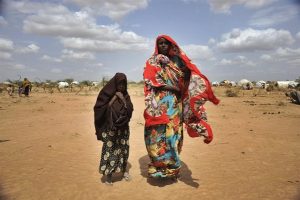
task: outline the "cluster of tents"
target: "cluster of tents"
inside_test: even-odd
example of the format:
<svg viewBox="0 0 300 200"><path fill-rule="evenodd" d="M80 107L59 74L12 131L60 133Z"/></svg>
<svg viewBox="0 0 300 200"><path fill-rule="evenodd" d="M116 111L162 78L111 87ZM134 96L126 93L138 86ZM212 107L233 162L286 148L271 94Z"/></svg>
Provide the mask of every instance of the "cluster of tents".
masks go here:
<svg viewBox="0 0 300 200"><path fill-rule="evenodd" d="M272 81L274 82L259 80L261 81L253 82L252 82L246 79L241 79L240 81L236 82L234 81L224 80L220 82L214 81L216 82L212 82L212 86L218 87L219 86L237 87L236 86L243 88L241 89L250 90L254 88L254 87L259 88L266 89L268 86L273 85L276 87L281 88L296 88L300 86L300 83L295 81Z"/></svg>

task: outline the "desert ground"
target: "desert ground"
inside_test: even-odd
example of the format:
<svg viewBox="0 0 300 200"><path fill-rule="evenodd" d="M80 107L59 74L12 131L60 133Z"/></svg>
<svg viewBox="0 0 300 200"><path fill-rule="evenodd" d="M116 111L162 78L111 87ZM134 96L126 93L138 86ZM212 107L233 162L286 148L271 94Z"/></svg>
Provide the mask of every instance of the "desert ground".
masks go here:
<svg viewBox="0 0 300 200"><path fill-rule="evenodd" d="M226 97L225 92L226 88L219 87L214 89L221 102L218 107L207 101L206 106L208 119L213 129L215 139L209 144L203 143L203 138L190 138L185 132L183 150L181 154L182 163L181 176L178 181L169 179L160 180L147 178L147 168L148 158L144 144L143 131L144 125L143 112L144 106L142 86L130 86L129 90L134 106L134 112L130 124L130 154L128 168L133 180L129 182L122 180L120 175L113 176L114 186L105 185L103 177L98 173L98 165L101 151L102 143L96 140L93 123L93 108L98 92L94 91L87 91L76 94L68 91L49 93L41 91L32 92L28 98L16 95L12 97L3 92L0 97L0 199L35 200L54 200L113 199L144 200L149 199L196 200L268 200L300 200L300 106L290 102L281 90L268 92L261 90L238 91L238 97Z"/></svg>

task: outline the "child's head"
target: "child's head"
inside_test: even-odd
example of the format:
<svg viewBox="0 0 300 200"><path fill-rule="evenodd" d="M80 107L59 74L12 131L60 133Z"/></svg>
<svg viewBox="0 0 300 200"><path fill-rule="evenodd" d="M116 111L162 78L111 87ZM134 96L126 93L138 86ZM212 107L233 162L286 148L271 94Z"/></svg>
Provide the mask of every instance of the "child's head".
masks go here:
<svg viewBox="0 0 300 200"><path fill-rule="evenodd" d="M118 82L117 87L117 91L120 92L124 93L126 90L126 83L123 79L123 81Z"/></svg>
<svg viewBox="0 0 300 200"><path fill-rule="evenodd" d="M119 92L126 93L127 89L127 79L125 74L121 73L116 73L115 77L116 79L115 78L116 82L116 91Z"/></svg>

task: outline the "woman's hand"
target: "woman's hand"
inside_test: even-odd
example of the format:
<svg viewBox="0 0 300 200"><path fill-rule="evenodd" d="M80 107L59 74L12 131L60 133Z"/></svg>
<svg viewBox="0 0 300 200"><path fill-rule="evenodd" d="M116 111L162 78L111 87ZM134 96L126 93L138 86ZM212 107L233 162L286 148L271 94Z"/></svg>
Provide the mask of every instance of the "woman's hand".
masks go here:
<svg viewBox="0 0 300 200"><path fill-rule="evenodd" d="M126 108L127 108L126 101L124 96L123 93L120 92L116 92L116 96L120 99L121 99L125 107Z"/></svg>
<svg viewBox="0 0 300 200"><path fill-rule="evenodd" d="M110 107L117 98L117 96L115 94L110 101L109 104Z"/></svg>
<svg viewBox="0 0 300 200"><path fill-rule="evenodd" d="M120 92L116 92L116 96L120 98L120 99L124 98L123 94Z"/></svg>
<svg viewBox="0 0 300 200"><path fill-rule="evenodd" d="M180 92L180 89L176 87L167 85L163 86L162 89L163 89L175 92Z"/></svg>
<svg viewBox="0 0 300 200"><path fill-rule="evenodd" d="M162 89L171 91L175 93L178 99L181 95L181 90L177 87L172 86L168 85L164 85L166 86L159 87Z"/></svg>

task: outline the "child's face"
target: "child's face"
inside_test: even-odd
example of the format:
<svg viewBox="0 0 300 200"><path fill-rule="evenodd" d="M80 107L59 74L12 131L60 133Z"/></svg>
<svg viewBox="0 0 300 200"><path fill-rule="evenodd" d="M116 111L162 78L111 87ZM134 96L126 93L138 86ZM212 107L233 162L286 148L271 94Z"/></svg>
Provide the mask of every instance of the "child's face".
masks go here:
<svg viewBox="0 0 300 200"><path fill-rule="evenodd" d="M124 93L126 90L126 85L123 81L119 83L118 83L117 87L117 91L120 92Z"/></svg>

